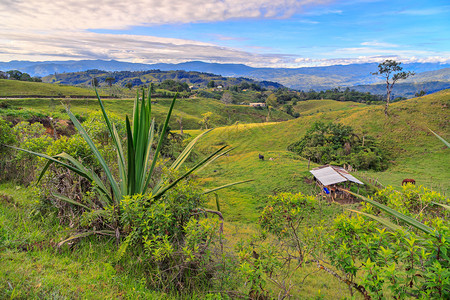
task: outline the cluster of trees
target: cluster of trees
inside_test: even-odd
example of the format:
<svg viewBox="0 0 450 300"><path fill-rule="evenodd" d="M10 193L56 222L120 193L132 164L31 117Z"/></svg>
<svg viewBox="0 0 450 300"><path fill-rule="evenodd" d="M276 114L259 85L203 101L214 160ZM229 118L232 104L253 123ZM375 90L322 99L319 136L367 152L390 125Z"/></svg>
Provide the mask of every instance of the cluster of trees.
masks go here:
<svg viewBox="0 0 450 300"><path fill-rule="evenodd" d="M42 79L39 77L31 77L28 73L24 73L18 70L11 70L4 72L5 71L0 71L0 79L20 80L21 81L40 82L42 82Z"/></svg>
<svg viewBox="0 0 450 300"><path fill-rule="evenodd" d="M160 83L154 85L155 87L156 88L168 90L174 92L181 92L185 91L186 92L190 92L190 89L189 85L185 82L176 81L172 79L167 79Z"/></svg>
<svg viewBox="0 0 450 300"><path fill-rule="evenodd" d="M377 144L374 138L367 135L362 134L362 136L356 134L351 126L344 125L339 123L331 123L315 122L302 139L288 146L288 150L296 153L319 164L332 164L339 165L350 164L355 168L362 169L385 170L387 166L384 152Z"/></svg>
<svg viewBox="0 0 450 300"><path fill-rule="evenodd" d="M275 91L275 95L279 104L284 104L287 102L292 101L292 102L309 100L320 99L328 99L340 101L349 101L365 103L369 103L373 101L383 101L385 96L379 95L374 95L368 92L359 92L349 88L344 89L336 88L323 91L316 91L312 90L308 91L298 91L290 90L286 88L282 88Z"/></svg>

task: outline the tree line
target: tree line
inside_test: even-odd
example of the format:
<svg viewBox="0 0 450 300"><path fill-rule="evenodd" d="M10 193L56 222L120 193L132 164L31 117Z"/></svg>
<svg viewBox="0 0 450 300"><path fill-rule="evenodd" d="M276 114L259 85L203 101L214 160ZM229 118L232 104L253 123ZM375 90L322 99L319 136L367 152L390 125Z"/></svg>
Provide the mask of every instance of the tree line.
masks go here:
<svg viewBox="0 0 450 300"><path fill-rule="evenodd" d="M18 70L10 70L8 71L0 71L0 79L18 80L21 81L39 82L43 82L41 78L36 76L34 77L31 76L27 73L22 72Z"/></svg>

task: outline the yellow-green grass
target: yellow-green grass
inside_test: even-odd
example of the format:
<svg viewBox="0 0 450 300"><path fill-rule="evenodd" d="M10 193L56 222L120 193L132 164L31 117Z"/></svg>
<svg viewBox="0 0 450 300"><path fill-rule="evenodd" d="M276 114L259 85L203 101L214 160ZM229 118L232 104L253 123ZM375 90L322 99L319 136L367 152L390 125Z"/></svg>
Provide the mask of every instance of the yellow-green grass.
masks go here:
<svg viewBox="0 0 450 300"><path fill-rule="evenodd" d="M361 103L347 101L343 102L333 100L329 100L323 99L325 100L316 100L300 101L295 105L293 107L294 112L298 112L302 116L306 116L315 114L321 112L326 112L342 110L348 110L352 109L356 107L365 107L368 105Z"/></svg>
<svg viewBox="0 0 450 300"><path fill-rule="evenodd" d="M84 88L66 85L60 85L47 83L37 82L31 82L12 80L0 79L0 98L16 96L25 96L29 95L38 96L46 96L63 97L72 95L77 96L86 96L95 97L95 94L93 90L88 88ZM102 95L108 95L107 93L101 92Z"/></svg>
<svg viewBox="0 0 450 300"><path fill-rule="evenodd" d="M178 99L175 105L170 124L172 129L179 129L177 118L182 120L183 128L188 129L200 128L200 122L205 112L212 112L210 126L221 126L238 122L245 123L249 123L262 122L266 121L267 109L259 109L243 105L227 105L215 100L204 98L197 98L193 99ZM7 111L0 109L0 115L4 115L7 113L14 113L14 108L23 108L31 114L35 112L41 115L48 115L59 118L67 118L63 104L70 107L71 111L82 116L87 116L90 112L99 111L98 101L94 99L44 99L40 98L34 99L13 99L3 100L2 102L11 106ZM104 99L103 102L108 111L115 114L124 119L126 115L131 115L134 102L134 99ZM156 103L152 105L152 109L153 115L158 122L162 122L166 115L172 99L153 99ZM281 111L271 111L272 120L288 120L293 118Z"/></svg>
<svg viewBox="0 0 450 300"><path fill-rule="evenodd" d="M225 231L231 244L260 230L255 224L268 196L281 191L302 192L309 194L317 194L317 189L305 182L305 176L309 176L307 161L287 151L286 146L299 139L314 121L336 121L353 126L358 134L367 134L377 137L385 148L390 152L391 166L386 172L362 172L384 183L399 186L403 178L414 178L420 184L448 192L449 166L449 150L427 130L428 126L446 139L450 139L448 110L450 99L450 91L444 91L432 95L392 104L390 108L391 116L386 119L381 106L360 106L316 114L285 122L250 124L236 124L216 129L204 137L198 148L203 152L209 152L225 144L239 147L198 173L206 189L241 180L252 179L256 181L218 191L220 207L226 221ZM21 253L7 248L1 255L0 268L10 271L0 271L0 283L5 277L14 282L23 297L30 297L48 296L52 293L60 293L67 297L92 298L86 286L99 293L100 285L106 290L104 297L123 295L161 298L160 294L132 294L135 290L144 293L138 284L139 279L136 274L116 271L108 265L109 252L114 248L107 245L103 250L95 247L96 242L87 241L79 246L81 251L74 254L64 253L55 255L54 263L49 262L51 250ZM313 298L319 289L325 297L330 299L349 297L347 289L330 275L321 271L308 276L301 288L296 284L294 295L298 298ZM20 233L25 232L26 240L58 240L61 236L52 237L41 230L31 229L33 221L25 214L15 220L12 216L14 208L2 205L1 228L8 228L1 232L3 240L17 240ZM111 100L107 105L107 109L121 115L131 109L118 100ZM318 271L314 266L299 269L295 279L301 281L309 272ZM52 277L56 271L71 278L68 285ZM83 262L87 270L77 276L73 272L78 267L77 262ZM105 278L104 285L86 284L92 278ZM153 109L164 111L167 105L164 101L159 101ZM211 194L208 204L211 208L216 208L215 198ZM1 191L15 192L12 187L0 186ZM43 273L29 273L43 264ZM200 130L188 130L191 135L199 134ZM258 159L259 152L265 156L264 162ZM79 294L73 293L73 287L83 291ZM12 272L14 268L20 270L15 277ZM9 287L6 282L1 288L6 291ZM32 294L24 294L29 289L33 290ZM17 195L17 199L29 197ZM74 111L77 105L71 104ZM311 163L311 168L318 165ZM49 229L52 234L55 229Z"/></svg>
<svg viewBox="0 0 450 300"><path fill-rule="evenodd" d="M374 178L378 178L381 183L398 187L404 178L414 178L417 183L444 193L448 193L450 175L448 171L450 166L449 150L433 135L428 131L429 127L446 139L450 140L448 107L450 103L450 91L446 90L432 95L392 104L389 117L384 116L383 107L377 106L357 107L343 111L335 111L308 116L285 122L266 124L258 124L236 125L218 128L205 137L199 147L204 150L226 144L237 148L216 165L217 172L201 176L207 180L211 178L222 183L254 178L256 182L221 191L223 202L230 202L230 207L223 206L227 216L239 221L240 216L246 214L242 221L247 220L249 215L253 218L259 213L251 211L262 206L265 198L276 190L309 192L306 184L302 184L300 179L296 178L297 174L308 176L307 161L287 152L286 148L291 143L300 139L314 121L333 121L352 126L359 135L368 134L377 138L389 154L390 168L383 172L362 172ZM265 156L265 162L257 160L259 152ZM272 156L277 158L273 161L266 161ZM311 163L311 168L318 165ZM276 162L278 167L272 167Z"/></svg>

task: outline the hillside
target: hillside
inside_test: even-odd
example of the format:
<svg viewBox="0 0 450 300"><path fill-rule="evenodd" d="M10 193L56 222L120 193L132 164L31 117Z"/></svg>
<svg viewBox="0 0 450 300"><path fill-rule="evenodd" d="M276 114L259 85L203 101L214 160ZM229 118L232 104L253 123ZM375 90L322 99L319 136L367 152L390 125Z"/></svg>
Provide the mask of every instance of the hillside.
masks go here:
<svg viewBox="0 0 450 300"><path fill-rule="evenodd" d="M245 82L251 84L256 84L264 88L275 89L284 87L280 84L268 81L258 82L251 79L239 77L224 77L220 75L190 71L163 71L155 69L144 71L120 71L110 72L98 70L90 70L81 72L56 74L47 76L43 78L43 82L75 85L90 86L93 78L97 78L100 85L108 85L105 80L110 77L114 78L114 85L125 86L128 82L135 86L152 83L161 83L167 80L174 80L178 82L186 83L194 88L206 88L210 81L214 81L215 86L220 86L227 87L240 84Z"/></svg>
<svg viewBox="0 0 450 300"><path fill-rule="evenodd" d="M245 105L226 105L216 100L199 97L191 99L179 99L175 106L170 124L171 128L176 129L180 127L177 119L181 119L182 124L184 129L196 129L200 127L199 123L202 118L202 114L209 112L213 112L210 122L212 126L221 126L233 124L237 122L242 123L254 123L265 122L268 113L267 109L261 109L252 107ZM60 102L53 99L8 99L1 102L3 106L8 108L0 108L0 116L21 117L28 118L32 115L47 116L51 116L55 118L68 119L63 107ZM71 99L69 100L64 100L64 104L70 106L72 112L81 116L87 116L90 112L99 111L98 102L94 99ZM104 104L107 110L123 118L127 115L131 115L134 101L130 99L104 99ZM157 122L163 121L171 101L171 99L154 99L155 102L152 106L152 111ZM291 116L281 111L275 110L271 112L272 121L282 121L292 119Z"/></svg>
<svg viewBox="0 0 450 300"><path fill-rule="evenodd" d="M79 96L91 97L94 96L92 89L83 88L66 85L50 84L48 83L32 82L13 80L0 79L0 97L18 97L22 96L33 97L41 96L54 97ZM101 95L106 95L106 93L100 92Z"/></svg>
<svg viewBox="0 0 450 300"><path fill-rule="evenodd" d="M449 150L426 129L431 128L446 139L450 139L449 113L450 101L450 89L435 94L391 104L391 114L389 118L384 117L382 106L361 106L340 110L316 113L286 122L269 124L236 125L215 129L201 144L209 149L209 145L221 145L228 144L233 147L238 147L223 159L213 172L205 172L202 176L206 186L209 182L222 183L253 178L256 182L243 186L238 186L219 192L223 203L224 211L228 213L233 220L240 220L246 215L249 221L257 217L257 212L268 195L283 191L296 192L311 192L314 187L305 183L305 179L310 177L306 160L286 150L289 144L300 139L313 122L320 120L338 122L352 126L358 135L362 133L372 135L378 139L382 147L388 151L390 159L390 168L383 172L364 171L356 173L378 179L383 185L392 185L398 188L404 178L415 178L418 184L446 193L450 191L448 186L450 161ZM323 109L320 101L302 103L309 112ZM265 161L258 161L259 152L266 157ZM266 160L273 157L273 161Z"/></svg>

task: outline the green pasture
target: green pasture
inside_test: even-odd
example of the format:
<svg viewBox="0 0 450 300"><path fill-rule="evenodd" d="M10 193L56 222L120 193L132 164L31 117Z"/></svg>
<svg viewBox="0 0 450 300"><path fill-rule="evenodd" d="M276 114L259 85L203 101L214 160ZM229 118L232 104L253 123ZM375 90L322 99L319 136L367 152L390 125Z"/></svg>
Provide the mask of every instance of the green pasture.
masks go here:
<svg viewBox="0 0 450 300"><path fill-rule="evenodd" d="M198 145L196 150L200 157L224 145L236 148L197 173L204 189L212 188L237 181L250 179L254 181L217 191L218 202L225 219L226 246L230 249L239 239L248 237L259 230L255 224L269 196L282 192L300 192L315 196L320 191L310 182L311 176L308 169L308 161L286 150L289 144L300 139L314 121L331 121L351 125L358 135L370 135L376 138L389 154L390 166L385 172L359 171L355 173L376 179L384 185L391 185L398 188L404 178L414 178L418 184L449 194L450 165L449 150L427 128L431 129L446 139L450 140L449 119L450 89L438 93L392 104L390 108L391 116L385 118L382 106L369 106L362 104L322 100L298 102L294 109L302 116L296 120L281 112L272 112L272 120L265 122L268 110L234 105L225 105L217 101L203 98L178 100L171 121L172 129L180 129L176 119L182 118L183 126L191 136L198 135L201 114L209 111L213 112L212 124L218 127L205 136ZM175 296L148 290L145 285L145 274L142 270L114 264L117 248L112 240L94 237L83 240L72 248L67 247L58 252L53 246L70 232L70 224L59 224L57 218L35 219L33 209L36 199L32 188L17 187L11 184L2 184L0 188L0 298L21 299L58 299L71 298L94 299L170 299ZM339 283L332 275L317 270L313 264L298 270L295 280L304 283L293 288L293 299L339 299L351 297L345 284ZM25 111L66 119L60 100L42 99L3 99L9 108L0 108L0 115L5 115L5 111ZM99 109L96 100L62 100L75 114L86 115ZM122 117L131 113L134 100L104 100L106 110ZM158 98L152 108L157 120L161 121L171 100ZM325 222L331 222L335 214L343 211L343 207L337 204L324 203ZM217 210L216 196L210 193L208 206ZM205 298L206 294L198 295L193 294L193 298ZM265 155L264 162L258 158L259 154ZM311 162L310 169L318 166Z"/></svg>
<svg viewBox="0 0 450 300"><path fill-rule="evenodd" d="M79 87L66 85L60 85L47 83L35 82L31 82L12 80L0 79L0 98L10 97L15 96L25 96L29 95L38 96L59 97L74 96L83 96L96 97L93 89ZM100 91L100 95L109 95L106 91Z"/></svg>
<svg viewBox="0 0 450 300"><path fill-rule="evenodd" d="M194 129L200 127L199 121L203 118L202 114L209 112L213 112L210 122L212 126L220 126L238 123L254 123L265 122L268 113L267 109L261 109L243 105L227 105L215 100L204 98L196 98L192 99L178 99L173 112L170 125L172 129L180 129L179 124L177 120L181 121L184 129ZM24 119L31 115L35 114L41 116L52 116L53 118L68 119L64 106L68 106L73 113L82 116L87 116L90 112L100 111L97 99L59 99L27 98L25 99L6 99L1 101L6 108L0 108L0 116L7 116L18 117L25 115ZM131 117L134 99L103 99L106 110L124 119L126 114ZM163 121L172 99L155 99L151 109L158 123ZM292 119L291 116L281 111L271 111L271 120L279 121Z"/></svg>

